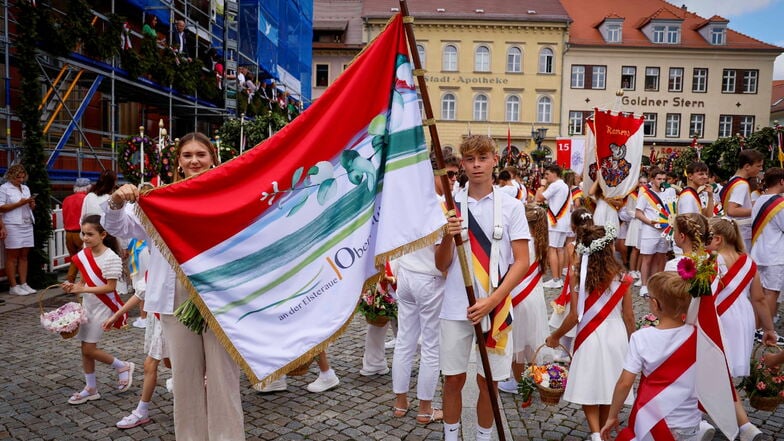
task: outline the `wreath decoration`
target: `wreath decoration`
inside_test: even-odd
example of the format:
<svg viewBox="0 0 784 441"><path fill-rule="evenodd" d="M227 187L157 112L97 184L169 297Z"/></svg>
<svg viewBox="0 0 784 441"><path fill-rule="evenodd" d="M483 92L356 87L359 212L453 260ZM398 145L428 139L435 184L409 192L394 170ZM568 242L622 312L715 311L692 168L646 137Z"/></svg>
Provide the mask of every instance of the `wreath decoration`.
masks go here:
<svg viewBox="0 0 784 441"><path fill-rule="evenodd" d="M175 142L167 141L161 151L160 168L160 173L159 175L162 183L168 184L173 183L178 162L177 159L177 146L179 142L179 138Z"/></svg>
<svg viewBox="0 0 784 441"><path fill-rule="evenodd" d="M144 145L144 180L149 181L159 173L160 163L160 154L156 144L147 136L142 137L137 135L128 138L120 145L119 158L119 166L120 170L127 181L137 185L141 182L140 162L139 153L142 142Z"/></svg>
<svg viewBox="0 0 784 441"><path fill-rule="evenodd" d="M525 152L520 152L520 154L518 157L518 161L520 165L520 168L524 170L529 169L532 163L532 160L530 156Z"/></svg>

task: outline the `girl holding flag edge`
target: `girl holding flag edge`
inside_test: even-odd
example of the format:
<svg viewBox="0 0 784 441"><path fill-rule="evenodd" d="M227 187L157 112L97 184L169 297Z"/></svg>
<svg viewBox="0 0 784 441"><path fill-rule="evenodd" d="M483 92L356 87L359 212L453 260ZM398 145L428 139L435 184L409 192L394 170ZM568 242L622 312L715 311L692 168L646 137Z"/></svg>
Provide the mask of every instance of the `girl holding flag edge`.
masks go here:
<svg viewBox="0 0 784 441"><path fill-rule="evenodd" d="M122 261L116 252L118 248L116 239L108 234L101 225L99 215L89 215L81 222L81 234L85 248L73 256L73 262L81 275L82 280L76 283L64 282L60 286L66 293L83 294L83 304L88 321L80 326L77 338L81 340L82 363L86 384L84 390L75 393L69 398L68 403L74 405L100 399L96 384L95 367L96 360L111 365L118 374L117 392L123 392L129 390L133 379L134 363L120 360L98 348L97 344L103 333L102 323L122 307L123 303L116 291L117 281L122 272ZM127 316L123 315L113 326L117 328L125 327Z"/></svg>

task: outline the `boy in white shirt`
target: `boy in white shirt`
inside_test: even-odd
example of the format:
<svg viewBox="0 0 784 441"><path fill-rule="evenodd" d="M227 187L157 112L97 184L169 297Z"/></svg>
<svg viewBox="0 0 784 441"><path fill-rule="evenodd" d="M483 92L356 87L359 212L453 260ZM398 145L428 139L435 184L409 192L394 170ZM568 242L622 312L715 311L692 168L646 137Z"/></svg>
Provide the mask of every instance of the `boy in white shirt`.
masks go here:
<svg viewBox="0 0 784 441"><path fill-rule="evenodd" d="M462 411L462 389L465 384L470 352L474 341L474 326L489 318L493 325L484 327L493 384L497 391L497 382L509 377L512 358L511 326L498 326L498 319L504 320L510 318L511 302L510 292L528 269L528 242L530 236L523 206L517 199L493 188L492 173L498 159L494 142L487 136L474 135L467 138L460 146L463 167L468 178L467 186L454 196L460 217L449 217L448 235L464 234L464 245L470 245L472 255L497 256L488 260L494 262L498 258L498 267L490 269L493 265L472 266L473 283L477 298L476 303L469 308L461 270L452 238L447 236L436 248L435 260L437 269L447 272L446 287L441 313L440 352L441 369L444 376L443 397L444 441L457 441L460 430L460 418ZM493 414L486 382L481 365L476 379L480 393L477 404L477 441L490 440L493 422Z"/></svg>
<svg viewBox="0 0 784 441"><path fill-rule="evenodd" d="M757 177L762 169L764 157L761 152L751 149L740 151L738 168L735 174L720 191L721 202L726 215L737 222L742 237L747 251L751 248L751 218L752 208L751 191L749 183L749 179Z"/></svg>
<svg viewBox="0 0 784 441"><path fill-rule="evenodd" d="M548 258L552 279L542 284L546 288L560 288L564 285L561 276L561 269L566 258L565 248L564 247L567 236L570 231L570 216L572 205L570 188L560 177L562 170L557 164L551 164L545 169L544 178L536 192L535 201L539 203L546 202L548 206L549 234L549 241Z"/></svg>
<svg viewBox="0 0 784 441"><path fill-rule="evenodd" d="M669 242L661 236L660 217L661 210L665 203L676 199L675 191L671 188L663 189L662 184L666 178L666 172L654 166L649 172L649 187L641 186L639 190L635 216L642 222L640 235L641 277L635 285L640 287L640 296L648 294L647 281L650 275L663 271L666 261L666 255L670 247Z"/></svg>

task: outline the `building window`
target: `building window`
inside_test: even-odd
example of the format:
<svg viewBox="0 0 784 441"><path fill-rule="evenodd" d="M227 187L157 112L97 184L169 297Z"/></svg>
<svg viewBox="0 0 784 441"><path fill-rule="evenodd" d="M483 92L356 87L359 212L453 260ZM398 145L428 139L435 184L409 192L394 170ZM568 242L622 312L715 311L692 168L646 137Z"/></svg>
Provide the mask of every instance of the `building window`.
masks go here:
<svg viewBox="0 0 784 441"><path fill-rule="evenodd" d="M546 123L551 122L552 118L552 101L548 96L543 96L538 99L537 106L537 122Z"/></svg>
<svg viewBox="0 0 784 441"><path fill-rule="evenodd" d="M740 131L741 135L745 137L749 137L753 133L754 127L754 122L755 116L740 116Z"/></svg>
<svg viewBox="0 0 784 441"><path fill-rule="evenodd" d="M692 92L699 93L703 93L707 92L708 68L693 68L693 79Z"/></svg>
<svg viewBox="0 0 784 441"><path fill-rule="evenodd" d="M607 43L621 43L621 24L611 24L607 26Z"/></svg>
<svg viewBox="0 0 784 441"><path fill-rule="evenodd" d="M506 72L511 73L518 73L522 72L522 52L520 48L516 47L510 47L507 52Z"/></svg>
<svg viewBox="0 0 784 441"><path fill-rule="evenodd" d="M649 137L655 137L656 135L657 117L657 113L644 113L644 121L643 130L644 136Z"/></svg>
<svg viewBox="0 0 784 441"><path fill-rule="evenodd" d="M329 84L329 64L316 64L316 87L327 87Z"/></svg>
<svg viewBox="0 0 784 441"><path fill-rule="evenodd" d="M569 111L569 124L568 131L570 135L584 135L584 131L585 113L588 112L578 111Z"/></svg>
<svg viewBox="0 0 784 441"><path fill-rule="evenodd" d="M475 52L475 63L474 70L477 72L490 72L490 51L487 46L478 46Z"/></svg>
<svg viewBox="0 0 784 441"><path fill-rule="evenodd" d="M724 45L726 40L726 28L719 26L715 26L711 28L711 44L716 45Z"/></svg>
<svg viewBox="0 0 784 441"><path fill-rule="evenodd" d="M680 41L680 26L675 25L671 25L667 27L667 44L678 44Z"/></svg>
<svg viewBox="0 0 784 441"><path fill-rule="evenodd" d="M680 136L680 132L681 114L676 114L668 113L666 117L665 136L669 138L676 138Z"/></svg>
<svg viewBox="0 0 784 441"><path fill-rule="evenodd" d="M539 61L538 72L541 73L548 73L546 74L554 73L554 61L553 51L548 48L542 48L539 55Z"/></svg>
<svg viewBox="0 0 784 441"><path fill-rule="evenodd" d="M424 68L426 65L426 57L425 48L422 44L417 44L416 46L420 61L422 67Z"/></svg>
<svg viewBox="0 0 784 441"><path fill-rule="evenodd" d="M724 69L722 79L722 93L735 93L736 79L736 71L732 69Z"/></svg>
<svg viewBox="0 0 784 441"><path fill-rule="evenodd" d="M571 88L576 89L581 89L585 87L585 65L573 65L571 69Z"/></svg>
<svg viewBox="0 0 784 441"><path fill-rule="evenodd" d="M520 120L520 98L517 96L512 95L512 96L507 97L505 105L505 110L506 121L511 122L516 122Z"/></svg>
<svg viewBox="0 0 784 441"><path fill-rule="evenodd" d="M673 92L683 92L683 82L684 68L670 68L669 73L668 91Z"/></svg>
<svg viewBox="0 0 784 441"><path fill-rule="evenodd" d="M456 46L452 45L446 45L443 50L442 65L442 71L457 71L458 59L457 61L458 54Z"/></svg>
<svg viewBox="0 0 784 441"><path fill-rule="evenodd" d="M653 42L656 43L663 43L664 41L665 30L665 26L654 26L653 29Z"/></svg>
<svg viewBox="0 0 784 441"><path fill-rule="evenodd" d="M730 115L720 115L719 122L719 130L718 137L721 138L728 137L732 136L732 129L733 117Z"/></svg>
<svg viewBox="0 0 784 441"><path fill-rule="evenodd" d="M743 75L743 93L753 94L757 93L758 74L758 70L746 70Z"/></svg>
<svg viewBox="0 0 784 441"><path fill-rule="evenodd" d="M473 119L476 121L487 121L488 99L486 95L482 94L478 94L474 99L473 106Z"/></svg>
<svg viewBox="0 0 784 441"><path fill-rule="evenodd" d="M704 137L704 128L705 114L692 114L690 118L689 136L692 137L696 135L699 139Z"/></svg>
<svg viewBox="0 0 784 441"><path fill-rule="evenodd" d="M591 89L605 89L606 85L606 66L592 66L592 82Z"/></svg>
<svg viewBox="0 0 784 441"><path fill-rule="evenodd" d="M645 91L659 91L659 83L660 67L646 67L645 74Z"/></svg>
<svg viewBox="0 0 784 441"><path fill-rule="evenodd" d="M442 98L441 105L441 119L446 120L456 120L456 99L454 94L450 93L446 93Z"/></svg>
<svg viewBox="0 0 784 441"><path fill-rule="evenodd" d="M622 89L627 90L635 90L636 84L636 67L632 66L623 66L622 69L621 81L621 85Z"/></svg>

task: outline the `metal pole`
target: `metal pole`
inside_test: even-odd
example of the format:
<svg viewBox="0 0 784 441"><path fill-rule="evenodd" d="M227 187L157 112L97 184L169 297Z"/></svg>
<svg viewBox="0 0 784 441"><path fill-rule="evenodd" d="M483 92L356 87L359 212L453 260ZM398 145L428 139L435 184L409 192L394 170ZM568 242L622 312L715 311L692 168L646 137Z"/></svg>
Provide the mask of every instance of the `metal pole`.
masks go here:
<svg viewBox="0 0 784 441"><path fill-rule="evenodd" d="M409 46L410 54L414 63L414 74L417 79L425 113L424 125L427 125L436 159L437 166L440 171L445 169L444 157L441 147L430 100L418 51L416 47L416 42L412 25L413 19L409 14L406 0L400 0L400 10L404 20L404 26ZM483 332L481 324L476 324L474 327L482 365L485 375L485 380L495 420L499 441L505 441L505 434L499 407L494 386ZM465 285L469 306L473 306L476 302L472 279L469 268L468 260L463 241L460 235L453 236L456 247ZM456 213L454 200L450 191L443 192L448 215L453 217ZM439 173L443 189L450 189L449 179L445 173Z"/></svg>
<svg viewBox="0 0 784 441"><path fill-rule="evenodd" d="M241 122L240 123L240 156L242 153L243 155L245 142L244 141L244 122L245 114L241 112L240 118Z"/></svg>
<svg viewBox="0 0 784 441"><path fill-rule="evenodd" d="M145 129L144 125L139 127L140 141L140 181L139 186L141 186L144 182L144 147L145 149L144 140L144 133Z"/></svg>

